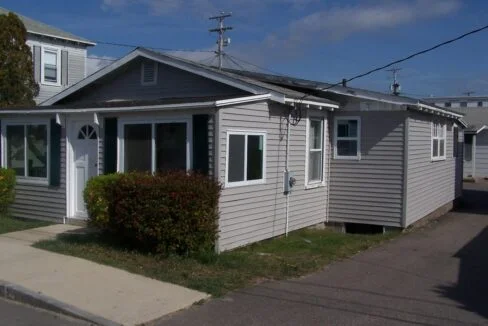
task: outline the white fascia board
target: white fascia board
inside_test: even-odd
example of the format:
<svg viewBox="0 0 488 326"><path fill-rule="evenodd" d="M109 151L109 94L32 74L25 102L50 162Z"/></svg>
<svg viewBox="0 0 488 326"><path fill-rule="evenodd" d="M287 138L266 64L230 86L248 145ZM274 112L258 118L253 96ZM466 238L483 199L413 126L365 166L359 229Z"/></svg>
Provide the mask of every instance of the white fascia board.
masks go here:
<svg viewBox="0 0 488 326"><path fill-rule="evenodd" d="M271 99L272 95L268 93L268 94L257 95L253 96L242 97L216 101L215 104L216 107L228 106L229 105L242 104L251 102L267 100Z"/></svg>
<svg viewBox="0 0 488 326"><path fill-rule="evenodd" d="M478 134L487 128L486 124L485 126L484 124L482 127L477 130L476 129L476 134Z"/></svg>
<svg viewBox="0 0 488 326"><path fill-rule="evenodd" d="M435 107L428 105L420 103L418 103L418 107L421 108L433 111L434 112L442 114L460 119L460 118L464 117L464 115L451 112Z"/></svg>
<svg viewBox="0 0 488 326"><path fill-rule="evenodd" d="M37 109L27 110L0 110L0 116L4 114L31 114L35 115L44 114L55 114L74 113L72 114L81 113L94 113L117 112L138 112L145 111L168 110L193 109L196 108L213 108L217 106L215 100L210 102L185 103L181 104L153 105L149 106L120 107L100 108L61 109L51 109L41 110Z"/></svg>
<svg viewBox="0 0 488 326"><path fill-rule="evenodd" d="M299 99L285 98L285 103L302 104L320 107L323 107L331 109L338 109L339 107L339 105L314 101L304 100Z"/></svg>
<svg viewBox="0 0 488 326"><path fill-rule="evenodd" d="M37 109L19 110L1 110L0 115L7 114L52 114L75 113L94 113L117 112L138 112L145 111L168 110L174 110L198 108L214 108L238 104L267 100L271 98L271 94L261 94L261 95L242 97L230 99L214 101L171 104L158 105L138 106L128 107L90 108L68 109L49 109L41 110Z"/></svg>
<svg viewBox="0 0 488 326"><path fill-rule="evenodd" d="M70 38L59 36L49 34L45 33L41 33L29 30L27 30L28 33L37 35L42 36L44 36L52 38L60 39L72 42L79 43L91 46L93 46L97 45L96 43L89 41L85 41L77 39Z"/></svg>

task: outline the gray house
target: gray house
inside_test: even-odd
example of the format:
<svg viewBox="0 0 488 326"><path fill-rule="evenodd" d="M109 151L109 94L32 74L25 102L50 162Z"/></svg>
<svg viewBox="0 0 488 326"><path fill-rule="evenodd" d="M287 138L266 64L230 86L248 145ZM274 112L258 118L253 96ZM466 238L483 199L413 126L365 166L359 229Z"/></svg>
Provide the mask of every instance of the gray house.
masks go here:
<svg viewBox="0 0 488 326"><path fill-rule="evenodd" d="M340 86L294 78L243 72L241 74L267 82L335 101L340 104L340 110L334 111L329 122L332 156L330 164L330 201L328 205L328 221L337 223L359 223L404 228L430 214L440 214L452 208L453 201L461 196L463 160L462 155L464 121L461 114L412 98L396 96L355 88Z"/></svg>
<svg viewBox="0 0 488 326"><path fill-rule="evenodd" d="M87 48L96 44L83 38L61 30L30 18L15 13L22 21L27 31L27 44L31 49L33 57L35 79L41 88L38 96L35 100L40 103L81 80L86 77L87 73L86 68ZM0 14L8 14L9 10L0 7Z"/></svg>
<svg viewBox="0 0 488 326"><path fill-rule="evenodd" d="M375 97L334 95L332 101L324 94L307 95L313 87L297 87L216 69L144 49L137 50L44 102L42 107L1 111L1 166L14 168L18 174L17 196L14 206L14 216L48 219L63 222L87 218L82 193L88 179L99 174L132 170L155 171L175 168L201 171L218 179L224 186L219 205L220 210L218 251L227 250L324 222L360 223L403 228L438 209L446 209L459 194L461 185L458 173L462 159L455 156L456 130L462 135L460 115L432 106L410 100L389 100L376 93Z"/></svg>

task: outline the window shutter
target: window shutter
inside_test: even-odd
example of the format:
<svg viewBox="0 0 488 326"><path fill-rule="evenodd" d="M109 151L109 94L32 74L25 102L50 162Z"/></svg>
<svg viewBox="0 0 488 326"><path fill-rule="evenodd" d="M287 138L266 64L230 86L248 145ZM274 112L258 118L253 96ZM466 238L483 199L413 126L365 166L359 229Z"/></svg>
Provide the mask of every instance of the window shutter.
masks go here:
<svg viewBox="0 0 488 326"><path fill-rule="evenodd" d="M117 173L117 118L105 118L104 123L104 161L104 174Z"/></svg>
<svg viewBox="0 0 488 326"><path fill-rule="evenodd" d="M40 83L41 79L41 47L39 46L33 46L33 56L34 72L35 83Z"/></svg>
<svg viewBox="0 0 488 326"><path fill-rule="evenodd" d="M209 170L209 153L208 130L208 125L209 115L193 115L193 170L201 173L208 174Z"/></svg>
<svg viewBox="0 0 488 326"><path fill-rule="evenodd" d="M50 174L49 184L50 186L59 187L61 182L61 135L62 127L56 123L56 119L51 119L50 126L50 163L49 168Z"/></svg>
<svg viewBox="0 0 488 326"><path fill-rule="evenodd" d="M63 50L61 53L61 85L65 86L68 85L68 51Z"/></svg>

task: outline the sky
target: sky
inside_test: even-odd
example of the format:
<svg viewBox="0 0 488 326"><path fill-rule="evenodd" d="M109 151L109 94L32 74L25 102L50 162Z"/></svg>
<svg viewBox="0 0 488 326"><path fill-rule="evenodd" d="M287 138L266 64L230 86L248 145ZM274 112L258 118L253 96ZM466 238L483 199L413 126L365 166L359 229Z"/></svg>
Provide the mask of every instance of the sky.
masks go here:
<svg viewBox="0 0 488 326"><path fill-rule="evenodd" d="M250 63L277 73L326 82L338 82L345 78L349 78L477 28L488 24L488 0L242 0L88 0L78 1L56 0L0 0L0 6L94 41L130 44L156 48L197 50L203 52L169 52L205 63L211 63L216 45L216 35L209 32L217 24L207 18L223 11L234 14L225 24L234 28L227 33L232 43L225 49L230 58L245 68L251 68ZM398 65L398 78L404 94L413 97L444 96L459 96L466 92L473 92L477 95L488 95L488 30ZM88 64L91 72L130 52L131 48L98 44L89 50ZM350 86L388 92L392 81L392 72L382 71L352 82ZM237 66L228 59L227 64Z"/></svg>

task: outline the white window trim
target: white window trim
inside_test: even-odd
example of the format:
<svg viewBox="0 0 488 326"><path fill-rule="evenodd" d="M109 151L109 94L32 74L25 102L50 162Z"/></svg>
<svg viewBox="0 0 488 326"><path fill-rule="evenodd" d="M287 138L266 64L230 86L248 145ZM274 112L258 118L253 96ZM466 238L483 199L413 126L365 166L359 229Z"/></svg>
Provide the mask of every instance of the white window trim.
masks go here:
<svg viewBox="0 0 488 326"><path fill-rule="evenodd" d="M25 160L27 156L26 135L26 126L31 125L45 125L47 130L47 143L46 178L33 177L23 176L16 176L17 183L22 184L30 184L49 185L50 175L50 152L51 148L50 129L50 120L46 119L28 119L24 120L4 119L1 123L1 166L4 168L8 168L7 163L7 126L24 126L24 147L25 173L27 173L27 160Z"/></svg>
<svg viewBox="0 0 488 326"><path fill-rule="evenodd" d="M152 62L142 62L141 65L141 85L144 86L152 86L157 85L158 81L158 68L159 64L155 61L150 61ZM146 64L150 64L152 63L153 64L154 74L154 80L150 82L144 82L144 76L145 66Z"/></svg>
<svg viewBox="0 0 488 326"><path fill-rule="evenodd" d="M447 150L447 125L444 123L431 122L431 140L430 144L431 152L431 159L433 162L438 161L445 161L447 156L446 154ZM434 139L439 139L438 144L440 145L440 140L444 140L444 154L445 155L441 156L434 157L433 144ZM440 124L442 126L444 138L438 136L434 137L434 128L436 124ZM440 150L440 146L439 147Z"/></svg>
<svg viewBox="0 0 488 326"><path fill-rule="evenodd" d="M151 150L151 173L155 173L156 169L156 155L154 155L156 148L156 131L155 124L174 123L186 123L187 130L186 155L187 160L186 165L187 171L191 170L193 166L192 147L193 149L193 129L191 117L178 118L157 118L153 120L141 119L136 118L132 119L119 119L118 123L117 160L117 172L125 172L125 160L124 141L125 125L142 124L151 124L152 143Z"/></svg>
<svg viewBox="0 0 488 326"><path fill-rule="evenodd" d="M342 116L334 118L334 159L341 160L361 160L361 118L358 116ZM337 137L338 129L338 122L344 120L356 120L358 123L357 137ZM344 156L338 155L337 145L339 138L342 140L357 140L357 152L355 156Z"/></svg>
<svg viewBox="0 0 488 326"><path fill-rule="evenodd" d="M226 141L226 156L225 179L225 188L230 188L234 187L247 186L257 185L266 183L266 172L267 148L266 144L267 140L267 133L264 131L258 131L236 130L227 130ZM229 162L229 141L230 135L242 135L246 136L245 139L244 167L244 179L247 179L247 136L263 136L263 161L262 166L263 174L263 178L258 180L249 180L234 182L228 182Z"/></svg>
<svg viewBox="0 0 488 326"><path fill-rule="evenodd" d="M61 49L56 47L48 46L41 46L41 84L45 85L54 86L61 86ZM45 54L44 56L45 51L57 52L56 60L57 58L56 66L57 64L57 82L55 83L47 81L45 81L45 75L44 66Z"/></svg>
<svg viewBox="0 0 488 326"><path fill-rule="evenodd" d="M327 141L327 121L326 117L322 116L318 116L310 115L306 120L306 139L305 162L305 189L312 189L320 187L325 187L326 183L325 177L326 173L326 167ZM310 150L309 146L310 132L310 120L321 120L322 122L322 180L309 181L309 164Z"/></svg>

